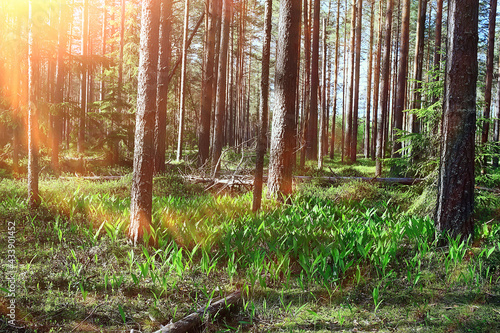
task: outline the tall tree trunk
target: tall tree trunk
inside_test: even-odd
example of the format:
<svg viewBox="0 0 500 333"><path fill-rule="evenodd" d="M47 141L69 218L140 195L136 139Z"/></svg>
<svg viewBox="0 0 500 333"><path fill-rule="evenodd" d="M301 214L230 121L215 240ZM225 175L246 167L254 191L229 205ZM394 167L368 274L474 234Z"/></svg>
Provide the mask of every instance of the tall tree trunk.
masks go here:
<svg viewBox="0 0 500 333"><path fill-rule="evenodd" d="M351 142L353 135L353 106L354 98L353 100L354 92L355 80L354 76L355 70L355 61L356 57L355 53L356 41L356 17L357 13L356 0L352 0L352 6L351 29L351 39L350 58L351 62L350 67L350 75L349 82L347 107L346 112L345 137L344 141L345 149L345 155L348 159L348 163L351 163L351 149L352 145Z"/></svg>
<svg viewBox="0 0 500 333"><path fill-rule="evenodd" d="M136 244L142 240L145 233L149 234L150 230L152 203L152 187L153 183L154 159L154 129L155 125L158 53L160 0L143 0L142 5L142 10L140 40L140 51L138 81L138 87L134 155L134 168L131 192L130 224L127 236Z"/></svg>
<svg viewBox="0 0 500 333"><path fill-rule="evenodd" d="M395 101L394 124L394 128L395 130L392 151L392 158L400 158L402 145L398 131L403 131L403 111L405 108L405 101L406 95L408 60L409 48L410 0L404 0L402 18L402 27L400 39L400 45L399 66ZM396 175L400 175L401 172L400 167L394 166L391 171Z"/></svg>
<svg viewBox="0 0 500 333"><path fill-rule="evenodd" d="M335 55L334 86L334 93L332 125L331 141L330 148L330 159L334 158L335 141L336 127L336 120L337 102L338 72L339 42L339 38L340 30L339 32L340 14L340 0L337 0L336 32L335 51Z"/></svg>
<svg viewBox="0 0 500 333"><path fill-rule="evenodd" d="M341 162L343 163L345 159L345 129L346 121L345 123L347 105L345 101L346 97L347 87L348 74L347 63L346 58L347 60L347 8L348 2L345 0L345 7L344 5L345 10L344 23L343 57L343 80L342 101L343 105L342 106L341 132Z"/></svg>
<svg viewBox="0 0 500 333"><path fill-rule="evenodd" d="M413 91L413 100L412 104L411 109L420 109L422 96L421 92L422 82L422 74L424 50L425 36L426 10L427 4L427 0L419 0L418 16L417 27L417 38L415 46L414 69L414 77L415 81ZM416 114L412 114L411 119L411 123L412 133L420 133L420 126Z"/></svg>
<svg viewBox="0 0 500 333"><path fill-rule="evenodd" d="M355 163L357 159L357 147L358 125L359 97L360 68L361 40L362 11L362 0L357 0L358 2L357 8L356 31L356 43L355 56L354 79L354 92L353 101L352 124L352 132L350 152L351 152L350 159L350 163Z"/></svg>
<svg viewBox="0 0 500 333"><path fill-rule="evenodd" d="M35 36L35 26L34 21L39 13L39 8L30 0L29 3L29 19L28 42L28 130L28 201L30 208L34 209L38 207L40 203L39 188L39 171L38 160L39 148L38 141L39 137L38 118L38 95L39 65L38 36Z"/></svg>
<svg viewBox="0 0 500 333"><path fill-rule="evenodd" d="M56 105L56 112L53 119L52 166L55 171L59 171L59 148L62 137L61 138L62 128L62 104L64 100L64 79L65 75L64 64L64 58L66 47L66 15L67 15L65 6L61 4L59 15L58 40L58 46L56 70L56 84L54 92L54 99L53 101Z"/></svg>
<svg viewBox="0 0 500 333"><path fill-rule="evenodd" d="M380 176L382 172L382 159L384 156L385 145L384 138L384 129L388 113L388 103L390 84L390 64L391 42L392 22L393 4L393 0L387 0L386 19L384 45L384 52L382 62L382 89L380 92L380 97L379 112L377 130L377 143L376 152L377 156L376 163L376 176Z"/></svg>
<svg viewBox="0 0 500 333"><path fill-rule="evenodd" d="M262 71L261 78L259 127L258 132L256 158L256 166L254 183L253 204L252 209L254 212L260 209L261 204L263 181L263 176L264 158L266 150L267 140L268 114L269 82L270 60L270 49L272 21L272 0L266 0L265 5L265 31L262 56Z"/></svg>
<svg viewBox="0 0 500 333"><path fill-rule="evenodd" d="M314 0L313 32L311 66L310 106L308 127L307 148L306 154L308 159L313 160L317 158L318 150L318 97L319 75L319 52L320 8L320 0Z"/></svg>
<svg viewBox="0 0 500 333"><path fill-rule="evenodd" d="M487 57L486 66L486 77L485 92L484 99L485 97L485 102L483 110L483 118L484 118L482 130L481 142L483 146L488 142L489 129L490 125L489 118L490 120L491 97L493 74L494 49L495 33L495 29L497 6L497 0L490 0L489 24L488 41ZM488 158L485 156L483 160L483 168L485 168L488 162Z"/></svg>
<svg viewBox="0 0 500 333"><path fill-rule="evenodd" d="M108 19L107 12L108 0L104 0L103 7L102 12L103 10L102 27L102 40L101 49L102 57L106 57L107 35L107 31ZM105 90L105 81L104 72L105 66L101 64L101 70L100 93L100 101L104 100L106 95Z"/></svg>
<svg viewBox="0 0 500 333"><path fill-rule="evenodd" d="M206 8L208 12L207 18L208 22L204 58L204 69L202 87L202 94L200 108L200 125L198 145L199 147L199 162L200 166L205 164L209 158L210 140L210 132L212 108L212 96L214 81L214 69L215 45L217 20L216 15L216 5L215 0L206 0Z"/></svg>
<svg viewBox="0 0 500 333"><path fill-rule="evenodd" d="M154 140L155 152L155 173L165 173L166 138L167 108L169 84L170 80L169 75L171 55L171 43L170 39L171 29L172 1L168 0L161 0L161 13L159 35L159 49L157 87L156 105L155 126Z"/></svg>
<svg viewBox="0 0 500 333"><path fill-rule="evenodd" d="M371 159L375 161L376 155L376 146L378 138L378 125L379 107L379 103L380 71L380 66L382 55L382 44L383 32L382 23L383 11L382 0L379 3L379 17L378 28L377 49L374 78L374 90L373 94L374 98L373 109L373 115L372 138Z"/></svg>
<svg viewBox="0 0 500 333"><path fill-rule="evenodd" d="M87 66L88 46L88 17L89 7L88 0L84 0L83 7L82 34L81 52L82 58L82 66L80 93L80 112L79 119L78 140L78 144L77 148L79 153L85 153L85 140L86 124L87 102L87 76L88 70ZM79 167L82 168L83 164Z"/></svg>
<svg viewBox="0 0 500 333"><path fill-rule="evenodd" d="M122 109L121 105L126 104L122 101L123 79L123 73L124 53L124 49L125 41L124 36L125 26L126 4L126 0L121 0L120 9L121 9L120 20L120 36L119 53L118 76L117 89L116 98L119 105L115 113L121 114ZM113 154L113 164L118 163L120 158L119 155L119 142L116 138L112 144ZM127 133L127 141L129 137L130 137Z"/></svg>
<svg viewBox="0 0 500 333"><path fill-rule="evenodd" d="M319 145L317 155L318 153L318 168L320 171L323 167L324 143L324 138L325 126L327 114L327 97L326 99L327 89L326 87L327 83L327 72L326 68L327 60L326 30L326 18L323 18L323 27L322 36L323 40L322 63L322 82L321 105L320 121L319 132L319 139L318 143Z"/></svg>
<svg viewBox="0 0 500 333"><path fill-rule="evenodd" d="M440 68L441 56L441 45L442 23L443 0L437 0L436 20L435 27L435 38L434 61L434 67L433 69L439 73ZM433 104L437 102L439 98L438 94L434 94L432 98L432 102ZM433 80L435 82L439 81L439 74L436 74ZM437 127L433 130L434 134L437 134Z"/></svg>
<svg viewBox="0 0 500 333"><path fill-rule="evenodd" d="M448 29L448 53L446 71L446 91L443 110L441 156L439 170L437 203L435 217L436 229L438 233L449 232L453 238L460 234L464 239L473 234L474 226L473 214L474 192L474 171L476 112L476 84L478 67L477 62L478 27L478 11L479 3L475 0L449 0Z"/></svg>
<svg viewBox="0 0 500 333"><path fill-rule="evenodd" d="M494 136L493 134L494 149L493 153L494 153L492 161L492 165L495 169L499 167L500 144L500 63L498 71L499 69L497 88L496 111L496 116L494 120Z"/></svg>
<svg viewBox="0 0 500 333"><path fill-rule="evenodd" d="M368 67L367 90L366 114L364 146L364 154L365 158L369 158L371 145L370 139L371 115L371 108L372 86L373 62L373 48L374 26L374 6L375 0L370 0L370 29L369 44Z"/></svg>
<svg viewBox="0 0 500 333"><path fill-rule="evenodd" d="M311 35L309 15L309 0L304 0L303 10L304 32L304 79L303 104L304 114L302 128L302 133L300 163L300 168L303 169L305 165L306 154L308 150L308 136L310 112L310 79L311 71L310 67L311 55Z"/></svg>
<svg viewBox="0 0 500 333"><path fill-rule="evenodd" d="M230 22L231 18L230 15L231 13L230 0L223 0L220 47L219 63L218 70L217 97L217 101L215 117L214 132L214 143L212 157L212 168L215 176L217 175L220 169L220 161L222 150L223 140L224 118L226 103L226 79L227 59L229 39Z"/></svg>
<svg viewBox="0 0 500 333"><path fill-rule="evenodd" d="M189 17L189 0L185 0L184 16L183 37L182 57L181 68L180 104L179 107L179 121L178 132L177 151L176 160L179 161L182 159L182 153L183 137L184 125L185 103L186 77L187 46L188 31Z"/></svg>
<svg viewBox="0 0 500 333"><path fill-rule="evenodd" d="M293 139L296 125L294 120L296 87L297 81L297 73L298 45L300 42L299 31L300 1L288 0L280 0L276 65L275 96L275 108L273 116L268 184L269 192L280 199L284 199L285 196L289 196L292 192L292 182L293 150L295 146Z"/></svg>

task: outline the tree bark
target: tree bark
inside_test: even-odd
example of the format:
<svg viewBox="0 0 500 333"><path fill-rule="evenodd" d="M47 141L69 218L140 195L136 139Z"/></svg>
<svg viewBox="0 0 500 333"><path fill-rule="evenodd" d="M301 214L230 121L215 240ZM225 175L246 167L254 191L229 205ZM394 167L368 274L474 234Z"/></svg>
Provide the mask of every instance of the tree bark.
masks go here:
<svg viewBox="0 0 500 333"><path fill-rule="evenodd" d="M364 154L365 158L369 158L371 145L370 138L371 107L372 87L373 61L373 49L374 27L374 0L370 0L370 27L369 46L368 67L367 90L366 114L364 146Z"/></svg>
<svg viewBox="0 0 500 333"><path fill-rule="evenodd" d="M497 0L490 0L489 24L488 39L488 44L486 66L486 75L485 94L484 96L485 102L483 110L483 123L481 141L483 147L488 141L489 130L490 124L489 120L490 118L491 98L492 92L493 71L494 51L495 33L495 29L497 6ZM488 158L485 156L483 160L483 168L485 168L488 162Z"/></svg>
<svg viewBox="0 0 500 333"><path fill-rule="evenodd" d="M101 51L103 59L106 55L107 45L107 33L108 19L107 10L108 4L108 0L104 0L103 6L102 9L102 32L101 37L102 35ZM106 95L105 88L106 90L104 72L105 66L101 64L101 70L100 93L100 100L102 101L105 99Z"/></svg>
<svg viewBox="0 0 500 333"><path fill-rule="evenodd" d="M335 143L336 125L337 101L338 74L339 41L339 37L340 31L339 32L340 14L340 0L337 0L337 5L336 28L336 32L335 51L335 55L334 86L333 107L332 128L330 150L330 159L333 160L334 156Z"/></svg>
<svg viewBox="0 0 500 333"><path fill-rule="evenodd" d="M86 124L87 102L87 76L88 36L88 17L89 7L88 0L84 0L83 7L82 32L81 54L82 56L81 78L80 95L80 111L79 120L78 139L78 143L77 148L79 153L82 154L85 152L85 140Z"/></svg>
<svg viewBox="0 0 500 333"><path fill-rule="evenodd" d="M40 203L39 188L39 167L38 163L39 145L38 138L39 134L38 119L38 98L39 62L38 39L35 35L35 28L34 21L39 13L39 8L30 0L29 3L29 19L28 42L28 203L30 208L34 209L38 207Z"/></svg>
<svg viewBox="0 0 500 333"><path fill-rule="evenodd" d="M478 68L477 61L478 29L478 0L450 0L449 5L448 32L448 56L446 70L446 89L442 122L442 133L441 156L439 170L437 203L435 217L436 229L438 233L449 232L453 238L460 234L464 239L473 234L474 221L472 217L474 198L474 167L476 112L476 84Z"/></svg>
<svg viewBox="0 0 500 333"><path fill-rule="evenodd" d="M418 16L417 27L417 38L415 46L414 69L414 76L413 99L411 109L420 109L421 105L422 93L421 95L422 79L423 59L424 53L425 31L427 0L419 0ZM420 133L420 126L419 121L416 114L411 114L411 133Z"/></svg>
<svg viewBox="0 0 500 333"><path fill-rule="evenodd" d="M56 173L59 169L59 148L62 137L61 135L62 131L62 104L64 101L64 80L65 76L64 59L66 47L66 28L66 6L61 4L59 14L58 41L58 45L56 69L56 83L54 93L54 101L56 112L53 118L52 166Z"/></svg>
<svg viewBox="0 0 500 333"><path fill-rule="evenodd" d="M217 22L216 13L216 5L215 0L206 0L206 5L208 25L207 29L204 56L204 67L202 87L202 94L200 106L200 124L198 140L199 156L199 166L204 165L207 161L209 157L210 143L210 133L212 108L214 77L215 43Z"/></svg>
<svg viewBox="0 0 500 333"><path fill-rule="evenodd" d="M130 224L127 236L136 244L143 240L144 234L150 232L152 201L152 187L153 183L154 159L154 129L155 125L158 53L160 0L143 0L142 5L142 10L140 40L140 51L138 81L138 87L134 155L134 168L131 192Z"/></svg>
<svg viewBox="0 0 500 333"><path fill-rule="evenodd" d="M188 33L189 15L189 0L185 0L184 14L183 37L182 55L181 72L180 98L179 113L178 137L177 144L177 151L176 160L179 161L182 159L183 137L184 127L185 105L186 78L187 44Z"/></svg>
<svg viewBox="0 0 500 333"><path fill-rule="evenodd" d="M380 66L382 54L382 39L383 35L382 22L383 13L382 6L382 1L379 1L379 18L378 27L377 50L375 67L374 80L374 90L373 94L374 98L373 109L373 115L372 138L371 159L375 161L376 155L376 146L378 138L378 132L379 100L380 74Z"/></svg>
<svg viewBox="0 0 500 333"><path fill-rule="evenodd" d="M263 47L262 60L261 88L260 95L260 112L258 136L257 140L256 163L256 167L254 185L253 202L252 211L257 212L260 208L261 204L263 181L264 156L265 156L267 142L268 112L269 86L270 56L270 50L272 22L272 0L266 0L265 5L265 30Z"/></svg>
<svg viewBox="0 0 500 333"><path fill-rule="evenodd" d="M310 67L311 55L311 36L309 14L308 16L309 8L309 0L304 0L303 9L304 33L304 74L303 107L304 111L303 112L304 116L302 120L301 147L300 164L300 168L303 169L305 165L306 154L308 150L308 133L310 113L310 79L311 71Z"/></svg>
<svg viewBox="0 0 500 333"><path fill-rule="evenodd" d="M362 0L357 0L358 2L357 8L356 29L356 47L355 51L354 86L353 106L352 115L352 132L350 152L351 152L350 159L350 163L355 163L357 160L357 147L358 125L359 97L360 68L361 40L362 11Z"/></svg>
<svg viewBox="0 0 500 333"><path fill-rule="evenodd" d="M308 128L306 155L308 159L313 160L317 159L318 149L318 97L319 75L319 47L320 13L320 0L313 0L314 5L313 26L312 32L313 34L312 45L311 68L310 97L310 104Z"/></svg>
<svg viewBox="0 0 500 333"><path fill-rule="evenodd" d="M228 50L231 13L230 0L223 0L221 31L220 50L218 72L217 97L217 101L215 117L214 132L214 142L212 158L212 168L214 175L217 175L220 169L220 161L222 150L223 141L224 119L226 104L226 81L227 59Z"/></svg>
<svg viewBox="0 0 500 333"><path fill-rule="evenodd" d="M275 98L276 102L273 118L268 186L270 193L280 199L284 199L284 196L289 196L292 192L292 164L293 150L295 146L293 139L296 124L294 116L295 106L295 99L297 79L297 73L298 45L300 41L299 34L300 29L299 24L300 8L299 1L289 0L280 0L280 4L276 64Z"/></svg>
<svg viewBox="0 0 500 333"><path fill-rule="evenodd" d="M166 136L167 112L168 93L170 80L169 75L171 55L171 43L170 39L171 29L172 1L166 0L161 0L161 13L159 35L159 49L157 87L156 105L155 126L154 138L155 154L155 173L165 173Z"/></svg>
<svg viewBox="0 0 500 333"><path fill-rule="evenodd" d="M390 64L391 42L392 22L393 4L393 0L387 0L386 20L385 31L384 51L382 65L382 89L380 92L380 102L379 107L380 113L378 117L377 134L377 143L376 152L377 156L376 163L376 176L380 176L382 172L382 159L384 156L385 145L384 134L384 129L388 113L388 102L390 86Z"/></svg>
<svg viewBox="0 0 500 333"><path fill-rule="evenodd" d="M321 103L320 126L319 138L318 145L319 145L317 155L318 153L318 168L320 171L323 167L324 144L325 126L327 114L327 78L327 56L326 33L326 18L323 18L323 24L322 37L323 41L322 60L322 86Z"/></svg>
<svg viewBox="0 0 500 333"><path fill-rule="evenodd" d="M434 59L434 63L433 70L436 71L435 77L433 79L434 83L435 82L439 81L439 76L441 57L441 44L442 24L442 20L443 0L437 0L436 18L435 29L435 40ZM438 94L434 94L432 98L432 104L436 103L439 99ZM432 131L437 135L437 127Z"/></svg>
<svg viewBox="0 0 500 333"><path fill-rule="evenodd" d="M495 169L499 167L500 144L500 63L499 65L499 70L497 87L496 112L496 116L494 122L494 133L493 137L494 147L494 153L492 161L492 165Z"/></svg>
<svg viewBox="0 0 500 333"><path fill-rule="evenodd" d="M392 151L392 158L400 158L402 145L398 131L403 131L403 110L405 109L408 65L409 42L410 8L410 0L404 0L402 18L402 27L400 39L401 40L400 45L399 66L396 93L394 119L394 128L395 130ZM392 173L399 176L402 171L400 167L393 166Z"/></svg>
<svg viewBox="0 0 500 333"><path fill-rule="evenodd" d="M344 142L345 146L345 155L348 159L347 163L351 163L351 149L352 145L351 142L353 135L353 109L355 78L354 79L355 67L355 62L356 54L355 56L356 38L356 17L357 13L356 0L352 0L352 6L351 29L351 45L350 54L351 58L350 71L349 85L347 97L348 98L347 105L346 113L345 136Z"/></svg>

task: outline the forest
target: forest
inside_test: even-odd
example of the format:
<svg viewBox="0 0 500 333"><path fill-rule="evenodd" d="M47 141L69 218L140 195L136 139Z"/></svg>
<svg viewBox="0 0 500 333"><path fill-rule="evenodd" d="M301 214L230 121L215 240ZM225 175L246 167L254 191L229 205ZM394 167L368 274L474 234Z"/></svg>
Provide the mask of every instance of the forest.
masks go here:
<svg viewBox="0 0 500 333"><path fill-rule="evenodd" d="M175 332L500 332L500 47L497 20L497 0L76 0L0 0L0 332Z"/></svg>

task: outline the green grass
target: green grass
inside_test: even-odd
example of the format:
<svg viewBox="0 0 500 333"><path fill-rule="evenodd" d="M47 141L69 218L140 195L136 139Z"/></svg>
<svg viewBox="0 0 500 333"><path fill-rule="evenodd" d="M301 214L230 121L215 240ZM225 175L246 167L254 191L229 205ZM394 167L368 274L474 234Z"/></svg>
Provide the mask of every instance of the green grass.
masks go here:
<svg viewBox="0 0 500 333"><path fill-rule="evenodd" d="M313 332L345 331L452 332L495 332L500 330L500 223L493 207L495 199L479 201L478 211L487 210L494 220L478 215L476 234L467 244L450 238L448 247L438 247L434 239L435 230L431 219L407 210L416 200L426 193L422 187L387 187L359 182L338 183L333 186L317 183L299 185L290 205L283 206L265 199L263 209L259 214L251 213L251 194L212 196L185 182L178 176L166 175L155 180L153 206L153 232L158 244L155 248L140 246L133 249L124 236L128 221L130 176L111 182L72 181L43 179L41 183L42 207L32 213L25 204L26 185L23 181L5 180L0 181L0 221L16 221L17 292L16 301L19 323L39 332L101 331L108 332L138 329L147 333L171 321L175 321L238 288L243 290L243 301L238 311L205 327L206 331ZM5 328L7 296L0 290L0 331ZM0 249L8 248L7 224L1 223ZM6 270L1 269L0 281L6 281Z"/></svg>

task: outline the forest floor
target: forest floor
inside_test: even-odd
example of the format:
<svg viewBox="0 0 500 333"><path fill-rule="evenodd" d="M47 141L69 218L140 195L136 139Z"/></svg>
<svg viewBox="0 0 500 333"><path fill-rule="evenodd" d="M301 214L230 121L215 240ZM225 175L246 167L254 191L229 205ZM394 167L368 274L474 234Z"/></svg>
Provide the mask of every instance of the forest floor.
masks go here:
<svg viewBox="0 0 500 333"><path fill-rule="evenodd" d="M252 193L245 190L208 193L199 185L190 184L176 171L154 179L153 233L157 245L132 247L125 237L130 201L130 173L118 180L98 182L80 179L59 179L43 175L40 185L43 202L38 210L30 211L26 204L26 181L6 178L0 179L0 332L131 332L153 332L237 290L243 293L238 307L225 316L205 321L199 332L500 332L500 198L495 193L476 191L475 237L465 242L451 238L447 246L437 246L431 212L435 188L431 179L414 186L387 185L356 181L325 184L320 180L298 184L290 206L265 199L260 213L251 213ZM309 171L307 175L373 176L374 166L371 161L360 159L360 164L348 167L327 160L326 172ZM478 182L486 187L500 187L500 173L478 177ZM15 304L15 328L8 324L11 304Z"/></svg>

